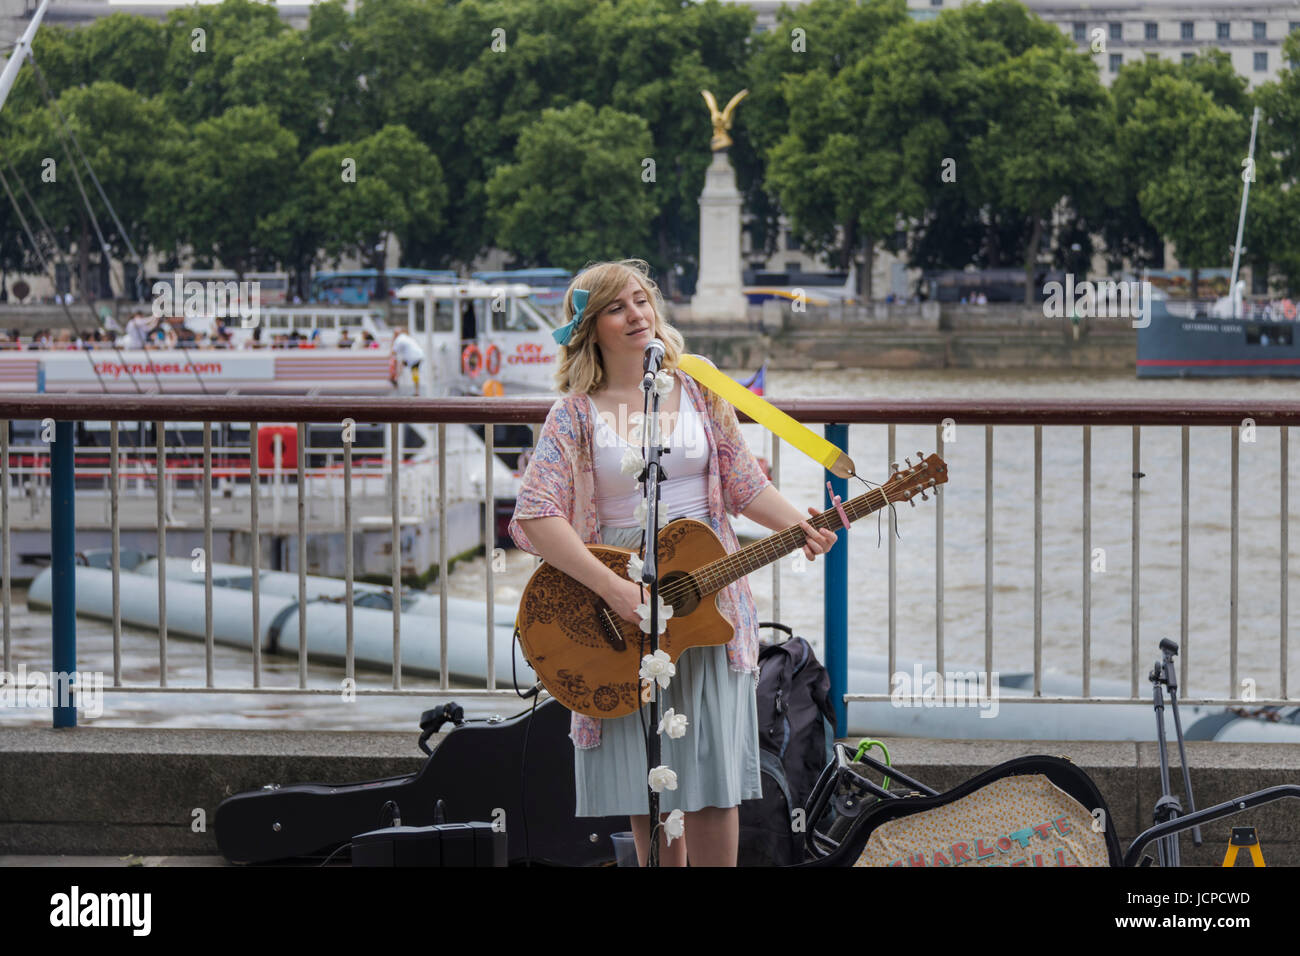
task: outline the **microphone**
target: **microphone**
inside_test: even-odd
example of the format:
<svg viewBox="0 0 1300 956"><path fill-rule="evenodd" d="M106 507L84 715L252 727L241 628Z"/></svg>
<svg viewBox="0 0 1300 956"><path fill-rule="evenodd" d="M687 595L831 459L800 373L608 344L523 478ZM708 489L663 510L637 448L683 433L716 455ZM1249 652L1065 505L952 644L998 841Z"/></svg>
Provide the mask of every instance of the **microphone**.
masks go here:
<svg viewBox="0 0 1300 956"><path fill-rule="evenodd" d="M643 372L653 374L659 371L665 355L665 344L658 338L654 338L646 345L643 366Z"/></svg>

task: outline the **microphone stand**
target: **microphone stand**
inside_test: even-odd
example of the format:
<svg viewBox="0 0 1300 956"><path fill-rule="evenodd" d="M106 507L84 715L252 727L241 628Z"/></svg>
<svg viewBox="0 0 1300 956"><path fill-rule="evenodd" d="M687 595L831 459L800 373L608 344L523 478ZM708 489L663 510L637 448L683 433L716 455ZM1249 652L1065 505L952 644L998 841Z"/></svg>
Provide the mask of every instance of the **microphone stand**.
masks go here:
<svg viewBox="0 0 1300 956"><path fill-rule="evenodd" d="M649 654L658 652L659 620L658 610L659 586L657 569L658 553L657 535L660 479L665 477L660 463L659 418L660 397L654 386L657 362L653 357L649 359L641 387L645 394L644 407L648 409L643 420L643 432L647 437L646 466L641 476L646 492L646 551L643 564L642 582L649 588ZM661 742L657 730L659 719L659 685L657 680L651 680L650 729L647 741L647 770L659 766L661 759ZM647 779L649 806L649 846L647 856L647 867L659 867L659 794L650 787Z"/></svg>

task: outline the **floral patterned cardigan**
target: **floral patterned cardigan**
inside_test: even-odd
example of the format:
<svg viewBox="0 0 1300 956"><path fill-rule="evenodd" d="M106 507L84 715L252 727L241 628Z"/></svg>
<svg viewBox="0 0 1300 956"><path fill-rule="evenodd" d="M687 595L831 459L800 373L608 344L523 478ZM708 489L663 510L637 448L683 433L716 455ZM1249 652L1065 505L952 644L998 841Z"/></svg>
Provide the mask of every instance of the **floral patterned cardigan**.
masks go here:
<svg viewBox="0 0 1300 956"><path fill-rule="evenodd" d="M586 394L571 393L557 400L549 412L523 477L509 531L517 547L537 556L519 521L548 516L564 517L585 544L601 544L592 455L594 420ZM728 553L738 550L738 541L725 512L738 516L769 483L740 431L737 415L731 405L698 384L679 368L673 372L699 414L710 449L708 487L710 525ZM731 671L758 673L758 617L749 587L744 577L718 592L717 608L735 628L735 635L725 648ZM600 719L572 713L570 738L578 749L590 749L600 745Z"/></svg>

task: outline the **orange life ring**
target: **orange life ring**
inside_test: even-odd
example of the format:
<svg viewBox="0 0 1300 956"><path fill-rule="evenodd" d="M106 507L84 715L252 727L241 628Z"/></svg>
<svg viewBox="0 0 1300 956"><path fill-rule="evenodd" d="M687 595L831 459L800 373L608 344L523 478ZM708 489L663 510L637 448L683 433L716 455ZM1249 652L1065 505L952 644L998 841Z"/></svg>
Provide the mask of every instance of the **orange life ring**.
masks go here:
<svg viewBox="0 0 1300 956"><path fill-rule="evenodd" d="M501 356L500 351L496 345L492 344L487 348L485 359L485 368L488 375L495 375L499 373L500 368Z"/></svg>
<svg viewBox="0 0 1300 956"><path fill-rule="evenodd" d="M471 343L466 345L462 353L462 374L477 378L482 368L482 356L479 350L475 344Z"/></svg>
<svg viewBox="0 0 1300 956"><path fill-rule="evenodd" d="M504 395L504 389L499 380L493 379L488 379L484 384L482 394L487 397L499 397Z"/></svg>
<svg viewBox="0 0 1300 956"><path fill-rule="evenodd" d="M1284 317L1288 320L1295 320L1297 313L1297 308L1294 302L1289 299L1284 299L1282 303L1282 312Z"/></svg>

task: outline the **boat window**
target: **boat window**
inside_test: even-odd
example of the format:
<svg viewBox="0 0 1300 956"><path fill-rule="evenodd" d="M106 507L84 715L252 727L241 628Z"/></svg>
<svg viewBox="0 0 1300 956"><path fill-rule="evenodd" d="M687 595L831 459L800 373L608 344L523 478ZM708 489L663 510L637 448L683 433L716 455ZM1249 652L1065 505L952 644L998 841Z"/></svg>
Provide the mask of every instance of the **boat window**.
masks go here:
<svg viewBox="0 0 1300 956"><path fill-rule="evenodd" d="M456 329L455 319L456 313L454 300L437 300L435 304L434 329L435 333L452 333Z"/></svg>
<svg viewBox="0 0 1300 956"><path fill-rule="evenodd" d="M533 319L520 309L520 299L505 299L498 302L503 308L491 311L493 331L503 332L526 332L537 331ZM498 301L489 299L486 304L490 305Z"/></svg>
<svg viewBox="0 0 1300 956"><path fill-rule="evenodd" d="M1250 345L1260 345L1264 346L1277 345L1290 346L1293 341L1293 333L1292 326L1288 324L1268 323L1247 323L1245 327L1246 343Z"/></svg>
<svg viewBox="0 0 1300 956"><path fill-rule="evenodd" d="M549 331L552 326L530 302L521 299L516 301L517 309L515 321L520 330L531 331Z"/></svg>

